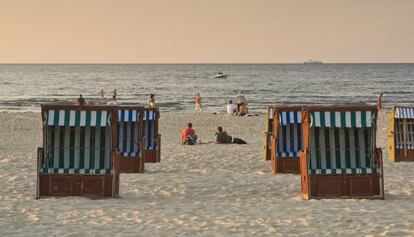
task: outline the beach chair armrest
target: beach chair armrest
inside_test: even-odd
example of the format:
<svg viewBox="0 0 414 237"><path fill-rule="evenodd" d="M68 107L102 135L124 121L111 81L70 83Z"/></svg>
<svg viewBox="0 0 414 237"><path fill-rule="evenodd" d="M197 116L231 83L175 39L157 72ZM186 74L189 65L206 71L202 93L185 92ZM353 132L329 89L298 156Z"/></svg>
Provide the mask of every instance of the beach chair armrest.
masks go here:
<svg viewBox="0 0 414 237"><path fill-rule="evenodd" d="M382 149L380 148L376 148L375 150L374 159L374 163L377 168L382 168Z"/></svg>

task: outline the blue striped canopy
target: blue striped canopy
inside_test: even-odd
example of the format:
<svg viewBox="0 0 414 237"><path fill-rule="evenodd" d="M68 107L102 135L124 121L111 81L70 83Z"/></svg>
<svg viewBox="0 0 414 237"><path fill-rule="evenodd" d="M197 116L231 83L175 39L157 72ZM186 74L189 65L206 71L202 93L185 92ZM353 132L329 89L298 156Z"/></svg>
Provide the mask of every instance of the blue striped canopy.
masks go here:
<svg viewBox="0 0 414 237"><path fill-rule="evenodd" d="M300 124L287 124L289 125L284 125L279 127L278 131L277 140L277 157L280 158L285 157L283 158L290 157L298 157L298 153L302 150L303 146L302 141L302 129Z"/></svg>
<svg viewBox="0 0 414 237"><path fill-rule="evenodd" d="M325 111L323 112L311 112L311 127L318 127L325 128L323 127L342 128L361 128L372 127L375 117L375 113L372 111L342 111L338 112L330 111Z"/></svg>
<svg viewBox="0 0 414 237"><path fill-rule="evenodd" d="M132 109L119 109L118 111L119 121L124 122L134 122L139 121L139 111Z"/></svg>
<svg viewBox="0 0 414 237"><path fill-rule="evenodd" d="M395 113L394 117L396 118L407 119L414 119L414 108L408 108L400 107L396 107L395 109Z"/></svg>
<svg viewBox="0 0 414 237"><path fill-rule="evenodd" d="M134 157L141 158L140 145L140 137L142 133L139 122L140 118L140 113L136 110L132 110L124 109L118 111L119 117L118 128L117 146L122 156L127 157Z"/></svg>
<svg viewBox="0 0 414 237"><path fill-rule="evenodd" d="M279 123L280 125L295 124L300 124L301 122L301 111L283 111L279 113Z"/></svg>
<svg viewBox="0 0 414 237"><path fill-rule="evenodd" d="M49 110L45 112L45 125L50 126L69 126L92 127L105 127L111 125L111 115L110 111L103 110L99 111L71 110Z"/></svg>
<svg viewBox="0 0 414 237"><path fill-rule="evenodd" d="M155 150L157 146L156 141L156 137L157 135L155 129L156 124L155 122L157 118L156 117L156 111L154 110L146 110L144 114L144 118L142 119L146 122L144 122L144 137L146 138L145 147L146 150Z"/></svg>

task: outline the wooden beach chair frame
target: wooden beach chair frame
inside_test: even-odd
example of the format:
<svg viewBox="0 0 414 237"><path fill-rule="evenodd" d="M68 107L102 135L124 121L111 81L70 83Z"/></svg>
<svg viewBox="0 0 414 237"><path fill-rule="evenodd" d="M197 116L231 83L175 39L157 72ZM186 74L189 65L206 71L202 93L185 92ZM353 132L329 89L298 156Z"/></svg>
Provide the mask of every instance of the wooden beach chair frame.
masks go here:
<svg viewBox="0 0 414 237"><path fill-rule="evenodd" d="M266 115L266 129L264 133L264 139L263 137L264 144L264 148L263 146L264 152L264 160L271 160L270 153L271 146L270 143L270 139L272 134L273 126L273 112L272 107L269 107L267 112Z"/></svg>
<svg viewBox="0 0 414 237"><path fill-rule="evenodd" d="M302 125L304 148L300 155L301 183L301 194L306 199L339 198L353 198L384 199L384 189L383 172L382 153L381 149L376 147L376 119L378 115L377 106L364 104L353 104L351 105L336 105L314 106L307 106L302 109ZM356 111L363 113L370 110L374 115L369 129L365 128L371 139L368 148L364 145L364 150L368 149L371 154L368 159L372 169L362 166L348 169L344 172L334 170L334 169L341 170L336 167L330 171L326 170L315 174L313 169L310 168L311 158L310 142L316 142L315 137L311 137L311 112L321 112L321 117L323 112L336 112L343 114ZM358 150L354 146L355 151L361 152L361 142L358 142ZM352 131L359 131L356 125ZM335 145L335 150L342 150ZM347 131L350 135L351 128ZM330 160L332 158L326 153ZM351 170L352 175L347 172ZM353 170L358 170L354 174ZM334 125L334 129L338 128ZM323 155L323 152L318 153ZM320 135L326 136L321 133Z"/></svg>
<svg viewBox="0 0 414 237"><path fill-rule="evenodd" d="M37 183L36 196L37 198L49 196L71 196L104 197L119 197L119 155L116 149L116 143L117 131L116 126L118 119L117 107L111 106L86 105L41 104L41 112L43 124L43 145L37 149ZM73 168L67 169L59 165L58 169L49 167L48 160L46 156L47 137L48 127L46 123L47 115L46 113L51 110L58 111L63 111L63 114L72 116L72 113L83 114L81 113L90 114L105 111L110 114L110 133L103 138L108 140L111 143L109 148L104 145L104 150L110 149L109 158L109 162L104 160L104 162L108 162L110 172L93 169ZM97 133L96 128L102 126L85 125L84 131L88 128L94 128L94 137ZM58 126L54 121L51 127L61 129L60 121ZM64 134L66 134L66 129L71 130L70 125L65 124ZM65 145L59 142L59 149L65 149ZM74 126L74 129L82 130L81 126ZM100 149L102 149L101 143L99 143ZM57 119L62 118L61 114ZM107 121L104 126L108 126ZM105 144L108 142L105 139ZM70 111L69 113L64 111Z"/></svg>
<svg viewBox="0 0 414 237"><path fill-rule="evenodd" d="M400 162L414 162L414 106L393 106L392 110L389 114L389 124L388 147L389 161Z"/></svg>
<svg viewBox="0 0 414 237"><path fill-rule="evenodd" d="M300 114L303 107L300 106L291 106L274 106L269 108L269 113L271 113L271 124L270 145L270 155L272 171L274 174L283 173L300 174L300 169L299 154L290 155L284 154L279 154L278 149L278 144L281 134L282 130L282 126L286 126L294 124L296 126L296 130L299 135L297 140L293 139L294 137L292 133L292 139L288 142L295 140L298 144L299 148L293 149L299 152L302 147L301 126L300 127L301 118ZM280 125L280 119L283 115L285 116L291 114L296 116L296 121L299 121L299 123L291 123L284 125Z"/></svg>
<svg viewBox="0 0 414 237"><path fill-rule="evenodd" d="M144 173L145 167L144 137L144 122L143 118L144 114L144 107L135 105L123 105L121 106L117 106L118 112L118 122L117 126L118 132L117 143L117 147L120 153L120 173ZM131 137L128 137L128 131L123 130L127 128L129 122L129 133ZM128 141L134 143L127 146L124 144ZM122 141L121 139L126 139Z"/></svg>

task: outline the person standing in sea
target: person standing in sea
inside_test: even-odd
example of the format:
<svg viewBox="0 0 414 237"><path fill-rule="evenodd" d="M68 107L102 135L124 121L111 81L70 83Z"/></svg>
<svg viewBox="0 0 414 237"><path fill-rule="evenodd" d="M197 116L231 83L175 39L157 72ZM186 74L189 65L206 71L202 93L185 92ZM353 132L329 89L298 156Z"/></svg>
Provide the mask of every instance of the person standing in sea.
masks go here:
<svg viewBox="0 0 414 237"><path fill-rule="evenodd" d="M85 100L82 95L81 93L78 99L78 104L80 105L84 105L85 104Z"/></svg>
<svg viewBox="0 0 414 237"><path fill-rule="evenodd" d="M240 112L240 106L243 104L247 106L247 101L243 92L244 91L239 91L241 92L237 95L236 99L237 107L237 111Z"/></svg>
<svg viewBox="0 0 414 237"><path fill-rule="evenodd" d="M114 89L113 92L112 100L115 101L116 101L117 97L117 89Z"/></svg>
<svg viewBox="0 0 414 237"><path fill-rule="evenodd" d="M200 93L198 92L195 98L195 105L196 103L195 111L198 112L203 112L201 98Z"/></svg>
<svg viewBox="0 0 414 237"><path fill-rule="evenodd" d="M104 98L105 92L102 88L100 92L99 91L100 98L100 102L101 104L104 103Z"/></svg>
<svg viewBox="0 0 414 237"><path fill-rule="evenodd" d="M150 108L154 108L155 106L155 96L154 94L150 94L148 98L148 107Z"/></svg>

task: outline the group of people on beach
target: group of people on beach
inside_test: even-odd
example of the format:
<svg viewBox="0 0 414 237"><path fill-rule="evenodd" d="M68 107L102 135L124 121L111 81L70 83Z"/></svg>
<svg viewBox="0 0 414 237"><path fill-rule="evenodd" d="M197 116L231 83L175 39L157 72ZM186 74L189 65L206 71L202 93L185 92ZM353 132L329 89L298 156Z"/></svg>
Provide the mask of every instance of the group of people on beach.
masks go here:
<svg viewBox="0 0 414 237"><path fill-rule="evenodd" d="M155 94L150 94L147 101L147 104L149 108L154 108L155 106ZM105 103L105 92L102 88L101 90L98 94L100 97L100 104ZM83 105L86 103L85 100L85 99L81 93L77 101L79 105ZM112 102L115 102L117 99L118 92L115 88L112 92Z"/></svg>
<svg viewBox="0 0 414 237"><path fill-rule="evenodd" d="M229 115L235 115L244 116L248 114L248 110L247 106L248 104L245 96L242 90L236 97L236 104L233 104L233 100L229 100L229 101L226 107L226 110ZM203 112L203 110L200 93L198 92L195 97L195 111L198 112Z"/></svg>
<svg viewBox="0 0 414 237"><path fill-rule="evenodd" d="M234 138L231 136L225 131L224 131L222 126L218 126L217 129L216 133L214 134L216 137L215 143L218 144L233 144L231 143L238 144L246 144L246 142L239 138ZM189 122L186 128L184 128L181 132L181 136L182 144L187 145L194 145L198 143L198 137L195 132L195 131L191 122Z"/></svg>
<svg viewBox="0 0 414 237"><path fill-rule="evenodd" d="M102 88L97 95L100 95L100 103L104 103L105 101L105 92ZM79 105L84 105L86 103L85 99L81 93L77 100ZM117 89L114 89L112 92L112 101L115 102L117 98L117 93L118 95Z"/></svg>

